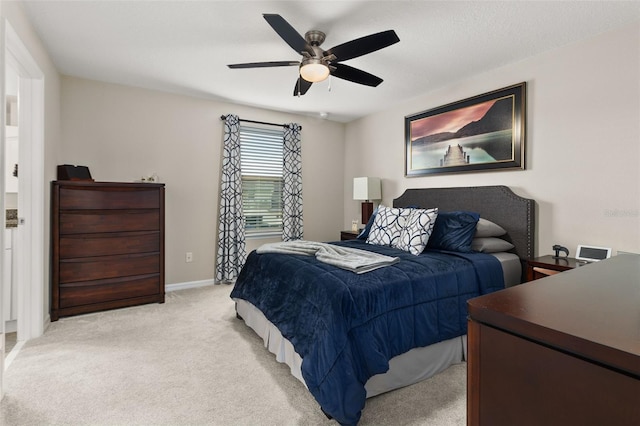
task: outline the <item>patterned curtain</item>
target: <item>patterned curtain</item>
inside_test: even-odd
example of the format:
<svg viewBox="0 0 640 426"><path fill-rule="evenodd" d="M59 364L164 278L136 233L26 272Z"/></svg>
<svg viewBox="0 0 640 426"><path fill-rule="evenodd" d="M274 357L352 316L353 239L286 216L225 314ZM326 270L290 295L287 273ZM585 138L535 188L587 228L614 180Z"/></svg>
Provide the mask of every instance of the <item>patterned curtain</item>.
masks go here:
<svg viewBox="0 0 640 426"><path fill-rule="evenodd" d="M302 184L301 155L301 126L296 123L291 123L285 126L284 134L283 155L283 228L282 238L284 241L298 240L303 238Z"/></svg>
<svg viewBox="0 0 640 426"><path fill-rule="evenodd" d="M224 141L221 176L219 221L218 238L218 246L216 266L216 283L224 282L231 283L238 275L246 259L245 236L245 222L242 206L241 158L239 130L240 124L238 115L227 115L224 124Z"/></svg>

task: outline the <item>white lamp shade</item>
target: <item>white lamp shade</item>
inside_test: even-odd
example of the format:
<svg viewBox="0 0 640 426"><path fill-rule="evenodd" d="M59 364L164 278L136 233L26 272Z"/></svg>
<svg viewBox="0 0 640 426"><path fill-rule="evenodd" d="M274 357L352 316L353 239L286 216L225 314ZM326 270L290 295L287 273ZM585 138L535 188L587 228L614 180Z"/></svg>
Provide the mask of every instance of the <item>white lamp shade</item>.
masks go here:
<svg viewBox="0 0 640 426"><path fill-rule="evenodd" d="M312 83L319 82L324 80L328 77L330 72L329 68L325 65L320 63L308 63L303 65L300 69L300 73L301 77L307 81Z"/></svg>
<svg viewBox="0 0 640 426"><path fill-rule="evenodd" d="M381 200L381 185L380 178L374 177L355 177L353 183L353 200Z"/></svg>

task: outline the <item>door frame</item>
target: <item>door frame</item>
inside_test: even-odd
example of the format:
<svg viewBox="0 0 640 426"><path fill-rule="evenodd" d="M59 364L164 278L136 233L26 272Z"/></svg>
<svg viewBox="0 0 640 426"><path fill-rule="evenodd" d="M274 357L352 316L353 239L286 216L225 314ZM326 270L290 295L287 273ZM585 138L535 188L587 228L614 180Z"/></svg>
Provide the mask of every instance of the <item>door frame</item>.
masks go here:
<svg viewBox="0 0 640 426"><path fill-rule="evenodd" d="M0 212L5 212L5 160L0 161L0 191L2 191L0 198ZM0 22L0 64L6 64L5 57L7 56L5 52L6 38L5 34L6 20L2 19ZM4 356L5 348L4 322L3 303L3 291L0 291L0 319L2 319L2 325L0 328L0 354ZM4 157L5 149L5 131L6 113L0 113L0 151ZM6 83L5 70L6 65L0 66L0 99L5 102ZM4 379L5 357L0 355L0 401L4 396ZM0 257L0 270L4 271L5 266L4 264L5 232L0 232L0 246L3 250L3 254ZM0 285L4 285L4 274L0 274ZM2 105L3 112L6 105ZM0 9L2 4L0 1Z"/></svg>
<svg viewBox="0 0 640 426"><path fill-rule="evenodd" d="M25 341L42 335L44 328L44 302L45 282L44 259L45 255L44 216L45 199L44 192L44 74L16 32L7 20L3 18L3 46L2 50L5 66L11 66L19 75L19 138L20 142L19 157L18 212L19 222L17 230L17 279L20 284L17 288L18 299L17 316L18 320L17 333L18 341ZM4 118L1 119L2 131L4 137ZM4 189L4 173L0 178ZM5 82L3 77L3 94Z"/></svg>

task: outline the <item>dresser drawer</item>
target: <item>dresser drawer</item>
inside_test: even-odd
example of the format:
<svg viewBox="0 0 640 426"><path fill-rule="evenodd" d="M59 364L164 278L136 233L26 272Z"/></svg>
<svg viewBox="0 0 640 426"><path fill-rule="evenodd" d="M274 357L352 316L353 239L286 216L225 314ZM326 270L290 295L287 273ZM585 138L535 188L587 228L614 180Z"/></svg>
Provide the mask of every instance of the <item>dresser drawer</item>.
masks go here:
<svg viewBox="0 0 640 426"><path fill-rule="evenodd" d="M156 209L160 208L160 192L157 187L132 187L128 188L124 187L71 187L60 187L59 194L59 209L63 210L84 209Z"/></svg>
<svg viewBox="0 0 640 426"><path fill-rule="evenodd" d="M90 281L101 279L160 273L160 257L159 253L150 253L148 254L123 255L113 256L91 257L67 260L61 260L59 268L59 280L60 284L72 282Z"/></svg>
<svg viewBox="0 0 640 426"><path fill-rule="evenodd" d="M102 234L73 234L61 236L59 243L59 255L60 259L65 259L86 257L93 256L103 256L142 253L156 253L160 251L160 235L159 231L149 231L147 232L137 232Z"/></svg>
<svg viewBox="0 0 640 426"><path fill-rule="evenodd" d="M83 305L101 303L129 298L133 298L157 294L161 292L160 285L160 278L158 274L139 277L134 277L122 279L102 280L90 282L73 283L60 285L60 308L65 308Z"/></svg>
<svg viewBox="0 0 640 426"><path fill-rule="evenodd" d="M60 235L71 234L108 232L138 231L145 230L160 230L160 212L157 210L138 210L124 211L89 211L61 212L59 216Z"/></svg>

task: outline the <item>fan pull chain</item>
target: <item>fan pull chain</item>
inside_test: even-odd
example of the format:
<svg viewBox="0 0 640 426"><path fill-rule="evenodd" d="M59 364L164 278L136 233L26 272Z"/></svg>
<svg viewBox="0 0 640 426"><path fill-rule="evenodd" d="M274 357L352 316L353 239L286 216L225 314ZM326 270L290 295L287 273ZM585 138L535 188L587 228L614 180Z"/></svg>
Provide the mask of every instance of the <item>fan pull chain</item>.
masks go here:
<svg viewBox="0 0 640 426"><path fill-rule="evenodd" d="M331 86L332 78L331 74L329 74L328 89L329 92L331 92Z"/></svg>

